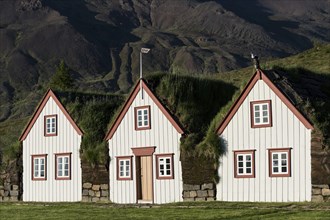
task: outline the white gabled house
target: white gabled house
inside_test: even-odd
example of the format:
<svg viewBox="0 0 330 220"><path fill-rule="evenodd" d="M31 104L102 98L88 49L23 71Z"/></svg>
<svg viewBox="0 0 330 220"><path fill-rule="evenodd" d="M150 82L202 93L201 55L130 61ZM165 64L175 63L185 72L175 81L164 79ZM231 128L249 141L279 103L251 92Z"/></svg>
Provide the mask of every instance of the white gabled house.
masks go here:
<svg viewBox="0 0 330 220"><path fill-rule="evenodd" d="M83 133L70 116L59 100L50 88L43 98L19 139L22 143L23 153L23 201L46 202L66 202L81 201L82 197L82 176L80 156L80 147Z"/></svg>
<svg viewBox="0 0 330 220"><path fill-rule="evenodd" d="M117 203L165 203L182 201L182 190L183 186L182 177L182 171L180 159L180 139L183 133L183 129L173 118L169 112L154 94L148 87L145 81L141 79L134 88L106 136L109 147L110 163L109 167L110 179L110 201Z"/></svg>
<svg viewBox="0 0 330 220"><path fill-rule="evenodd" d="M217 200L224 201L259 201L276 202L311 201L311 131L313 128L312 124L305 118L282 92L274 84L261 69L257 70L218 128L217 132L226 147L225 154L220 157L220 166L218 170L220 181L217 185Z"/></svg>

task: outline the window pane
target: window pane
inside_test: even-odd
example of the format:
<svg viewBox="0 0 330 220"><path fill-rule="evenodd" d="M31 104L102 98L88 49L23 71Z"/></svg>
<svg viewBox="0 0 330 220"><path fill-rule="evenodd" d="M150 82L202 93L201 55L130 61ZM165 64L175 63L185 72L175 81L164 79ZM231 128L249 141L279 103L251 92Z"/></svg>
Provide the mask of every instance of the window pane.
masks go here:
<svg viewBox="0 0 330 220"><path fill-rule="evenodd" d="M141 121L142 120L142 116L138 116L138 120Z"/></svg>
<svg viewBox="0 0 330 220"><path fill-rule="evenodd" d="M247 162L246 165L246 167L251 167L251 162Z"/></svg>
<svg viewBox="0 0 330 220"><path fill-rule="evenodd" d="M124 167L122 166L120 166L120 171L123 171L124 169Z"/></svg>
<svg viewBox="0 0 330 220"><path fill-rule="evenodd" d="M148 114L148 110L144 110L144 114L147 115Z"/></svg>
<svg viewBox="0 0 330 220"><path fill-rule="evenodd" d="M140 120L138 123L139 128L140 127L142 126L142 122Z"/></svg>
<svg viewBox="0 0 330 220"><path fill-rule="evenodd" d="M138 116L141 116L142 115L142 111L140 110L138 110Z"/></svg>
<svg viewBox="0 0 330 220"><path fill-rule="evenodd" d="M252 169L251 168L247 168L246 171L246 173L251 174L252 173Z"/></svg>
<svg viewBox="0 0 330 220"><path fill-rule="evenodd" d="M255 112L255 117L260 117L260 113L259 112Z"/></svg>
<svg viewBox="0 0 330 220"><path fill-rule="evenodd" d="M278 159L278 154L273 154L273 159Z"/></svg>
<svg viewBox="0 0 330 220"><path fill-rule="evenodd" d="M273 171L274 173L278 173L278 167L273 167Z"/></svg>
<svg viewBox="0 0 330 220"><path fill-rule="evenodd" d="M282 167L282 172L285 173L287 172L287 167Z"/></svg>
<svg viewBox="0 0 330 220"><path fill-rule="evenodd" d="M255 118L255 123L260 123L260 118Z"/></svg>
<svg viewBox="0 0 330 220"><path fill-rule="evenodd" d="M273 166L278 166L278 160L273 160Z"/></svg>
<svg viewBox="0 0 330 220"><path fill-rule="evenodd" d="M40 177L45 177L44 171L41 171L40 173Z"/></svg>
<svg viewBox="0 0 330 220"><path fill-rule="evenodd" d="M281 162L282 166L286 166L287 165L287 161L286 160L282 160L282 164Z"/></svg>
<svg viewBox="0 0 330 220"><path fill-rule="evenodd" d="M119 175L122 176L120 177L124 176L124 172L122 171L121 170Z"/></svg>
<svg viewBox="0 0 330 220"><path fill-rule="evenodd" d="M268 116L268 111L263 111L263 116Z"/></svg>
<svg viewBox="0 0 330 220"><path fill-rule="evenodd" d="M58 176L62 176L62 170L59 170L58 172Z"/></svg>
<svg viewBox="0 0 330 220"><path fill-rule="evenodd" d="M266 117L264 118L263 119L263 123L268 123L268 118Z"/></svg>
<svg viewBox="0 0 330 220"><path fill-rule="evenodd" d="M286 159L286 153L282 153L284 154L281 154L281 158L284 159Z"/></svg>
<svg viewBox="0 0 330 220"><path fill-rule="evenodd" d="M243 172L243 168L239 168L238 171L239 174L242 174Z"/></svg>
<svg viewBox="0 0 330 220"><path fill-rule="evenodd" d="M58 159L58 163L61 164L62 164L62 157L59 157Z"/></svg>
<svg viewBox="0 0 330 220"><path fill-rule="evenodd" d="M243 167L243 162L239 162L238 165L238 167Z"/></svg>
<svg viewBox="0 0 330 220"><path fill-rule="evenodd" d="M35 170L34 175L34 177L39 177L38 174L38 170Z"/></svg>
<svg viewBox="0 0 330 220"><path fill-rule="evenodd" d="M67 170L65 170L65 174L63 175L68 176L69 176L69 171Z"/></svg>
<svg viewBox="0 0 330 220"><path fill-rule="evenodd" d="M171 175L171 173L170 169L166 171L166 175Z"/></svg>
<svg viewBox="0 0 330 220"><path fill-rule="evenodd" d="M238 158L239 161L243 161L243 156L241 155L239 155Z"/></svg>
<svg viewBox="0 0 330 220"><path fill-rule="evenodd" d="M129 177L129 171L127 169L126 174L126 176Z"/></svg>
<svg viewBox="0 0 330 220"><path fill-rule="evenodd" d="M262 105L262 109L265 110L269 109L268 108L268 106L269 105L266 104Z"/></svg>
<svg viewBox="0 0 330 220"><path fill-rule="evenodd" d="M255 105L255 111L259 111L260 107L259 109L259 105Z"/></svg>
<svg viewBox="0 0 330 220"><path fill-rule="evenodd" d="M65 163L68 163L69 159L69 157L65 157L64 160Z"/></svg>
<svg viewBox="0 0 330 220"><path fill-rule="evenodd" d="M247 161L251 161L251 155L246 155L246 159Z"/></svg>
<svg viewBox="0 0 330 220"><path fill-rule="evenodd" d="M164 169L164 165L162 164L160 164L160 169L163 170Z"/></svg>
<svg viewBox="0 0 330 220"><path fill-rule="evenodd" d="M144 121L144 125L147 126L148 125L148 121Z"/></svg>

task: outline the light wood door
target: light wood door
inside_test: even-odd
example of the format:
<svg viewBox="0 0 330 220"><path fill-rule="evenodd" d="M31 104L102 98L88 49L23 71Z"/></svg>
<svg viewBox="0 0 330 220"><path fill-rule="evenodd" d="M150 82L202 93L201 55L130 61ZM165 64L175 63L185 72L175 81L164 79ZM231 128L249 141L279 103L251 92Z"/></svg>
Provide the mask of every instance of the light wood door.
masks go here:
<svg viewBox="0 0 330 220"><path fill-rule="evenodd" d="M152 201L152 186L153 188L152 181L152 156L141 156L140 167L141 165L141 180L142 200L147 201Z"/></svg>

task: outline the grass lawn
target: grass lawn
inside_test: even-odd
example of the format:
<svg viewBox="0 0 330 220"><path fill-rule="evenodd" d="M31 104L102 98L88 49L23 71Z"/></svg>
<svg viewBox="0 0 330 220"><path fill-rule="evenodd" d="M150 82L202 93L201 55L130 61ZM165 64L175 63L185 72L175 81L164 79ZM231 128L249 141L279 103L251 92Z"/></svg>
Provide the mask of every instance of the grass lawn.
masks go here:
<svg viewBox="0 0 330 220"><path fill-rule="evenodd" d="M178 203L163 205L156 205L149 208L126 205L107 204L77 203L28 203L18 202L14 203L6 202L0 202L0 219L79 219L330 219L330 203L245 203L223 202L210 202Z"/></svg>

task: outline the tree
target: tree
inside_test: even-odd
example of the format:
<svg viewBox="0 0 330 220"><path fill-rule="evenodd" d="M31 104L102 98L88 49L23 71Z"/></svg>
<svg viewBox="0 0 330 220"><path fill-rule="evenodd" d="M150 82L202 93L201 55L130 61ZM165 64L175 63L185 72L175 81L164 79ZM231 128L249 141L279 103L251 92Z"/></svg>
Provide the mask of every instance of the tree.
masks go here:
<svg viewBox="0 0 330 220"><path fill-rule="evenodd" d="M51 80L49 86L51 87L49 88L60 90L68 90L73 89L74 85L73 80L69 72L71 71L62 59L57 67L56 71Z"/></svg>

